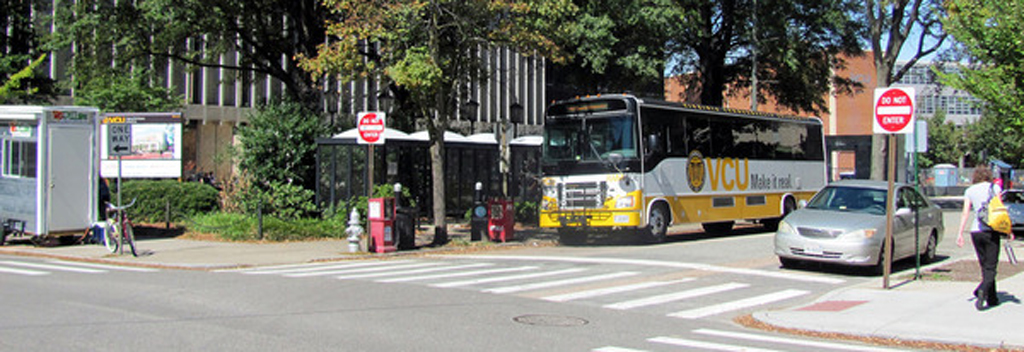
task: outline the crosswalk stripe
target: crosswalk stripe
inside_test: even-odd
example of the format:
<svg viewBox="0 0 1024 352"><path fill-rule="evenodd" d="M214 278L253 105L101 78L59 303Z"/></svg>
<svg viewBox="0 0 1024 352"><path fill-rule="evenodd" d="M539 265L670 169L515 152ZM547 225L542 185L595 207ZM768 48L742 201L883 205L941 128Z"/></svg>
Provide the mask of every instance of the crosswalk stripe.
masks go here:
<svg viewBox="0 0 1024 352"><path fill-rule="evenodd" d="M41 271L24 269L20 269L4 267L0 266L0 272L10 273L15 274L35 276L46 275L50 274L50 272Z"/></svg>
<svg viewBox="0 0 1024 352"><path fill-rule="evenodd" d="M431 285L431 286L444 288L453 287L465 286L477 284L526 279L560 275L585 271L588 269L582 268L574 268L568 269L546 272L497 277L483 278L470 280L450 282Z"/></svg>
<svg viewBox="0 0 1024 352"><path fill-rule="evenodd" d="M428 280L444 278L450 278L472 276L492 274L511 272L526 271L537 269L539 267L533 266L523 266L519 267L501 268L494 269L490 269L441 274L393 278L389 279L376 280L376 282L383 283L407 282L409 281Z"/></svg>
<svg viewBox="0 0 1024 352"><path fill-rule="evenodd" d="M489 266L494 265L490 263L477 263L473 264L469 264L452 266L427 268L397 272L390 272L346 275L336 276L337 279L346 280L351 279L370 278L386 276L405 275L427 273L442 271L446 271Z"/></svg>
<svg viewBox="0 0 1024 352"><path fill-rule="evenodd" d="M94 274L107 272L106 270L102 270L85 268L74 267L54 265L38 263L33 263L10 261L2 261L0 264L19 266L40 269L63 271Z"/></svg>
<svg viewBox="0 0 1024 352"><path fill-rule="evenodd" d="M281 276L297 278L301 277L324 276L328 275L347 274L369 272L374 272L388 270L398 270L440 265L442 263L431 262L426 263L416 263L388 266L376 266L365 268L322 271L308 272L303 272L283 275Z"/></svg>
<svg viewBox="0 0 1024 352"><path fill-rule="evenodd" d="M715 343L671 337L656 337L647 340L651 342L691 348L697 348L713 350L733 352L777 352L779 351L768 349L762 349L749 347Z"/></svg>
<svg viewBox="0 0 1024 352"><path fill-rule="evenodd" d="M382 261L360 262L333 263L327 264L307 264L290 265L262 268L246 269L241 273L255 275L283 274L332 270L361 267L400 264L414 262L410 260L397 260L395 261Z"/></svg>
<svg viewBox="0 0 1024 352"><path fill-rule="evenodd" d="M125 271L142 272L157 272L161 270L154 268L122 266L110 265L94 263L77 262L57 261L51 261L50 263L65 265L77 266L94 268L98 269L115 270Z"/></svg>
<svg viewBox="0 0 1024 352"><path fill-rule="evenodd" d="M730 311L742 309L796 297L810 293L807 291L790 289L773 293L710 306L668 314L671 317L690 319L695 319Z"/></svg>
<svg viewBox="0 0 1024 352"><path fill-rule="evenodd" d="M562 302L579 299L591 298L620 293L681 283L696 280L693 278L685 278L685 279L666 281L656 281L646 282L601 288L544 297L542 299L555 302Z"/></svg>
<svg viewBox="0 0 1024 352"><path fill-rule="evenodd" d="M606 305L603 307L607 308L623 310L646 306L666 303L716 293L747 287L750 285L739 283L727 283L721 285L705 287L679 292L654 296L645 298Z"/></svg>
<svg viewBox="0 0 1024 352"><path fill-rule="evenodd" d="M604 346L606 347L596 348L598 349L593 349L592 352L646 352L648 351L635 349L626 348L611 346Z"/></svg>
<svg viewBox="0 0 1024 352"><path fill-rule="evenodd" d="M698 329L693 331L694 333L720 337L775 343L781 343L821 348L867 352L894 352L899 350L868 346L863 346L849 345L829 342L813 341L762 335L738 332L733 332L709 329Z"/></svg>
<svg viewBox="0 0 1024 352"><path fill-rule="evenodd" d="M633 272L617 272L606 274L551 281L512 286L488 289L482 292L501 294L510 293L554 287L612 279L637 275L639 273Z"/></svg>

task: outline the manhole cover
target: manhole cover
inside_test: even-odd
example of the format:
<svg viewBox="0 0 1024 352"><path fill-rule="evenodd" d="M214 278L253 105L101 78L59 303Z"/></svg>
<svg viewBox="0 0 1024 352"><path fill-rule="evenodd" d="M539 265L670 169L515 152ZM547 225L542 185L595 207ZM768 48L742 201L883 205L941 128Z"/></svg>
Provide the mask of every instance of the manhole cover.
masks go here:
<svg viewBox="0 0 1024 352"><path fill-rule="evenodd" d="M582 318L566 316L550 315L524 315L513 318L514 321L523 324L539 326L561 326L565 327L570 326L580 326L588 324L589 322Z"/></svg>

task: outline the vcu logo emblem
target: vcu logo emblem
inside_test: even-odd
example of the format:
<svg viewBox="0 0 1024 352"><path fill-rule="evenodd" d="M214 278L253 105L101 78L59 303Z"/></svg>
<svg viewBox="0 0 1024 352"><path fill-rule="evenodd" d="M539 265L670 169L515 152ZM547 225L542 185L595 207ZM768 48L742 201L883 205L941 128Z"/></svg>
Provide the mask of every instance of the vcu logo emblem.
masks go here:
<svg viewBox="0 0 1024 352"><path fill-rule="evenodd" d="M705 179L705 164L703 156L698 150L695 150L690 153L687 164L687 170L688 184L691 190L696 193L701 191L704 185Z"/></svg>

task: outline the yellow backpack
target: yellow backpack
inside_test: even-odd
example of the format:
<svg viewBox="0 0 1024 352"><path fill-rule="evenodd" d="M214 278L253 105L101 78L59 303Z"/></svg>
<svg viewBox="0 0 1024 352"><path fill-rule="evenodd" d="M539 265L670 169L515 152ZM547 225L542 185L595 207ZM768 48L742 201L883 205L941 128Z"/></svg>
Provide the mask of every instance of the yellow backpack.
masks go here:
<svg viewBox="0 0 1024 352"><path fill-rule="evenodd" d="M985 225L995 231L1009 234L1012 230L1012 224L1006 207L1003 203L1000 196L994 195L992 186L990 184L990 198L988 202L982 206L978 213L978 217L982 224Z"/></svg>

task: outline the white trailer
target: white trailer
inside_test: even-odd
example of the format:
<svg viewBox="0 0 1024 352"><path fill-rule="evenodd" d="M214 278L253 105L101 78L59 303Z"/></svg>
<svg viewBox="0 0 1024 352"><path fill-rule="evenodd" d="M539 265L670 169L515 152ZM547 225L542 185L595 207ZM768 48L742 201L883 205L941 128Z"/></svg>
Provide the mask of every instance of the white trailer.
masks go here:
<svg viewBox="0 0 1024 352"><path fill-rule="evenodd" d="M64 106L0 106L0 143L0 219L12 219L24 221L26 233L41 237L83 231L98 219L98 184L99 180L97 138L98 109L90 107Z"/></svg>

